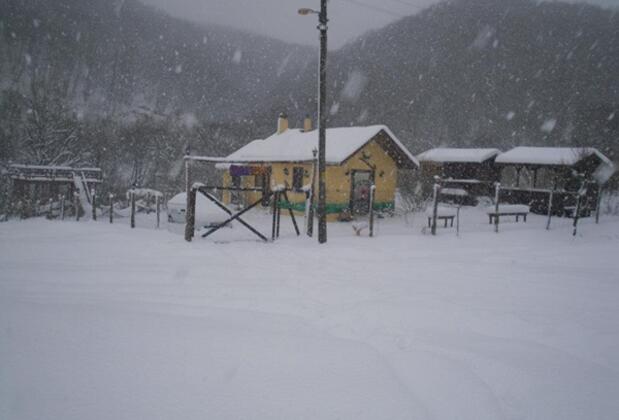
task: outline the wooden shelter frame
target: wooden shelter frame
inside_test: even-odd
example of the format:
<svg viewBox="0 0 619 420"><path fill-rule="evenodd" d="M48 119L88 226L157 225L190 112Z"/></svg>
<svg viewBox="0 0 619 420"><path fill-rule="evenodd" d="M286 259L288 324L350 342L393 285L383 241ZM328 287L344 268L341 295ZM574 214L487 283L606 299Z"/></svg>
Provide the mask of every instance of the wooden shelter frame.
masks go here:
<svg viewBox="0 0 619 420"><path fill-rule="evenodd" d="M293 190L286 188L265 188L240 187L217 185L207 185L199 183L191 184L191 162L236 164L241 165L251 165L253 162L245 162L231 161L224 158L203 156L192 156L188 155L184 156L185 163L187 204L185 214L186 218L185 241L191 241L195 233L195 216L196 198L198 191L231 217L212 227L200 236L206 237L226 226L233 221L237 221L266 243L269 239L257 229L240 216L272 197L272 217L271 240L273 241L280 236L280 224L282 204L280 199L284 197L295 231L298 237L300 232L287 192ZM235 212L210 192L211 190L230 191L254 191L263 193L262 197L243 209Z"/></svg>

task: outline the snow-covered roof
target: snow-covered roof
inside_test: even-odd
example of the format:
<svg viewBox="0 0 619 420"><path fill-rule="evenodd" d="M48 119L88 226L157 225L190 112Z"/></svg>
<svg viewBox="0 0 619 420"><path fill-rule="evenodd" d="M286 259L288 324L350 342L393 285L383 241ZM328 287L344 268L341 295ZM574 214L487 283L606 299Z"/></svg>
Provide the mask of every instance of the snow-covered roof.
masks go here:
<svg viewBox="0 0 619 420"><path fill-rule="evenodd" d="M40 165L18 164L9 164L10 168L19 169L49 170L51 171L55 170L60 171L101 171L101 168L89 167L71 167L67 166L47 165Z"/></svg>
<svg viewBox="0 0 619 420"><path fill-rule="evenodd" d="M593 177L598 183L603 184L607 182L617 169L612 161L596 149L591 147L578 147L574 148L566 147L517 147L497 156L496 163L513 164L548 165L560 165L571 166L583 159L594 155L598 157L601 162L594 172Z"/></svg>
<svg viewBox="0 0 619 420"><path fill-rule="evenodd" d="M276 133L265 139L252 141L228 156L226 160L237 163L280 162L300 162L313 160L313 151L318 145L318 129L307 132L299 129L289 129L280 134ZM376 125L364 127L350 127L330 128L326 129L326 164L341 164L352 155L382 132L386 133L396 150L390 150L398 155L402 167L418 166L418 161L387 127L383 125Z"/></svg>
<svg viewBox="0 0 619 420"><path fill-rule="evenodd" d="M7 173L14 179L32 181L45 181L68 182L73 180L76 173L79 176L83 175L87 182L98 183L102 182L102 172L100 168L82 167L81 168L64 166L48 165L9 164Z"/></svg>
<svg viewBox="0 0 619 420"><path fill-rule="evenodd" d="M610 160L595 148L587 147L517 147L501 154L494 161L498 163L544 165L563 165L570 166L587 157L595 155L604 163L608 165L613 165Z"/></svg>
<svg viewBox="0 0 619 420"><path fill-rule="evenodd" d="M445 162L478 163L483 162L498 155L500 150L492 148L434 148L417 155L418 161Z"/></svg>

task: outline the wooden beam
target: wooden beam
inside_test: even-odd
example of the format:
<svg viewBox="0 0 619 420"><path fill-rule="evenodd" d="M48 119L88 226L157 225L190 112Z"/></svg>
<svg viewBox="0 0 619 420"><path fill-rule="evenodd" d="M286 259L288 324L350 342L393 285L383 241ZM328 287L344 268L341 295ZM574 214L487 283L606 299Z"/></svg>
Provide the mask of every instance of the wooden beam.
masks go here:
<svg viewBox="0 0 619 420"><path fill-rule="evenodd" d="M258 205L262 202L262 198L255 202L238 213L234 214L222 204L214 197L210 194L200 189L200 192L213 202L232 216L230 218L216 226L213 227L208 231L201 236L206 237L235 220L237 220L252 232L258 236L265 241L269 240L262 234L246 222L241 219L240 216Z"/></svg>
<svg viewBox="0 0 619 420"><path fill-rule="evenodd" d="M284 197L289 205L289 209L288 207L289 212L295 231L298 237L300 235L300 231L293 211L290 205L291 203L289 199L286 191L283 192Z"/></svg>
<svg viewBox="0 0 619 420"><path fill-rule="evenodd" d="M231 216L235 214L223 203L205 190L205 187L201 187L197 190L210 200L216 205ZM268 240L267 238L255 229L248 223L239 217L236 219L243 225L262 239L266 241ZM267 192L266 196L259 199L262 200L266 197L267 200L272 193L271 192Z"/></svg>

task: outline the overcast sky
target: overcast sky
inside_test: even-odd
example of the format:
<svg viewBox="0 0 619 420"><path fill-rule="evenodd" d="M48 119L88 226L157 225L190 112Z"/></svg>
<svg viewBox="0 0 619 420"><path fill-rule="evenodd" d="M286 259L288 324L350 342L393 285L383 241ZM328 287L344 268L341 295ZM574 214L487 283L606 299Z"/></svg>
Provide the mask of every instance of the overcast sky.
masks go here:
<svg viewBox="0 0 619 420"><path fill-rule="evenodd" d="M216 23L270 36L297 43L317 45L318 32L316 28L317 18L313 16L302 17L297 14L297 9L301 7L319 8L320 0L141 0L142 2L160 7L175 16L185 18L204 23ZM330 22L329 29L329 47L336 48L353 39L367 30L379 28L395 20L408 15L413 14L438 0L330 0L328 8ZM592 3L608 6L619 6L619 0L587 0Z"/></svg>

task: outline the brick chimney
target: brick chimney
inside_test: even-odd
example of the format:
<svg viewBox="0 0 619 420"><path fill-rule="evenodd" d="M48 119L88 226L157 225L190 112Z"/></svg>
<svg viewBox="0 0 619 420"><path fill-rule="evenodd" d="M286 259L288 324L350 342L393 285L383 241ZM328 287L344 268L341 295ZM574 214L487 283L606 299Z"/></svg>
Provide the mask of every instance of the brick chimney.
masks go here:
<svg viewBox="0 0 619 420"><path fill-rule="evenodd" d="M277 134L281 134L289 128L288 118L286 114L287 113L281 112L278 118L277 129Z"/></svg>
<svg viewBox="0 0 619 420"><path fill-rule="evenodd" d="M312 131L312 120L309 115L306 115L303 122L303 131L306 132Z"/></svg>

